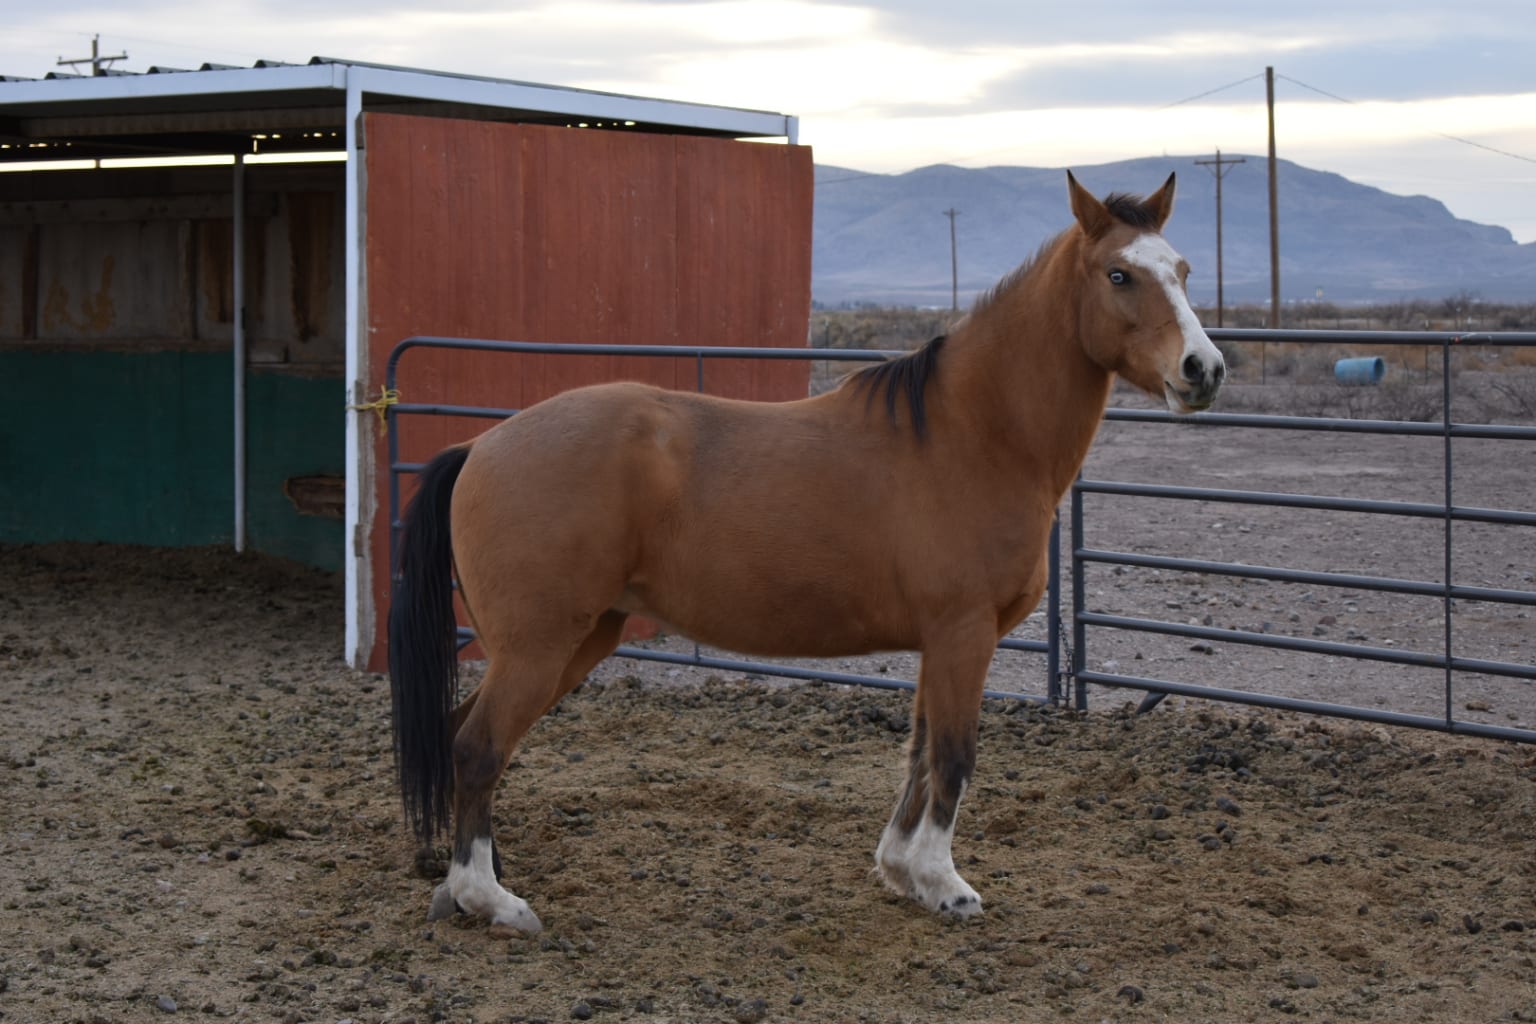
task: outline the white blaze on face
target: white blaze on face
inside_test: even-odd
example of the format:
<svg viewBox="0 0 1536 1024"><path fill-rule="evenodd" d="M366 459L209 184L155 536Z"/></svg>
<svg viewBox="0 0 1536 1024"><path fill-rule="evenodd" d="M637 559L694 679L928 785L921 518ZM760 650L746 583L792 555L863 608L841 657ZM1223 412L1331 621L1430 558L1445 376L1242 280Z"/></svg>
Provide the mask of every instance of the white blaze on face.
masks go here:
<svg viewBox="0 0 1536 1024"><path fill-rule="evenodd" d="M1170 374L1165 374L1165 394L1171 411L1176 413L1188 411L1182 396L1187 393L1192 382L1184 380L1181 369L1192 355L1197 359L1204 377L1223 365L1223 359L1219 351L1209 339L1189 303L1180 275L1183 259L1161 235L1148 233L1142 235L1120 251L1120 257L1146 281L1150 281L1162 289L1183 339L1183 348L1178 362Z"/></svg>

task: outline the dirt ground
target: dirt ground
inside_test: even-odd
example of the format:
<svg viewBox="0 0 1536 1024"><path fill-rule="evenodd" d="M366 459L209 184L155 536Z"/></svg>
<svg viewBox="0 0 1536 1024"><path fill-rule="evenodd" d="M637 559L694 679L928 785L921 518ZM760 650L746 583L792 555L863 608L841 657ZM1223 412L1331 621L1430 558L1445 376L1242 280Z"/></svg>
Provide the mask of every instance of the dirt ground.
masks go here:
<svg viewBox="0 0 1536 1024"><path fill-rule="evenodd" d="M215 551L56 545L0 548L0 1019L19 1022L160 1020L166 1017L337 1022L592 1020L723 1021L1536 1021L1536 747L1180 699L1137 717L1129 691L1095 690L1088 714L999 699L984 709L978 774L961 810L955 860L985 900L985 915L963 924L938 919L885 891L871 875L872 851L894 798L908 722L905 695L732 677L698 685L692 672L615 660L532 732L499 794L497 832L510 884L545 920L539 937L506 936L464 919L425 922L432 881L418 876L393 786L386 681L340 663L341 596L337 579L275 561ZM1091 459L1088 474L1437 501L1438 457L1367 438L1308 437L1284 451L1252 435L1111 424ZM1171 502L1154 514L1104 501L1090 545L1435 579L1444 551L1406 526ZM1445 632L1438 602L1097 566L1084 585L1092 608L1380 644L1426 647ZM1268 651L1130 634L1090 639L1090 666L1419 713L1445 711L1444 676L1325 657L1301 668ZM1536 641L1525 610L1463 604L1452 615L1458 652L1529 664ZM1531 590L1531 540L1469 529L1455 544L1461 581ZM1464 504L1531 509L1530 456L1467 448ZM1466 675L1450 698L1459 719L1536 726L1536 687L1516 681ZM994 686L1039 692L1041 660L998 658ZM909 663L893 655L872 668L903 675Z"/></svg>

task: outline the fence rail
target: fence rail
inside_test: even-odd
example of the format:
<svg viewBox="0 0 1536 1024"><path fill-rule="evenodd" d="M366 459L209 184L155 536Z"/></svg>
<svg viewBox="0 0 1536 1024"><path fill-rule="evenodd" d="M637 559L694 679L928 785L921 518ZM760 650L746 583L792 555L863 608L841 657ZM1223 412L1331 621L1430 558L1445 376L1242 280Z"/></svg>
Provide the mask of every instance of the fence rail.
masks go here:
<svg viewBox="0 0 1536 1024"><path fill-rule="evenodd" d="M1443 502L1404 502L1290 493L1079 479L1070 492L1071 609L1067 618L1058 526L1051 540L1045 640L1004 638L998 649L1046 655L1043 693L987 690L988 697L1088 705L1089 684L1145 691L1144 710L1169 695L1181 695L1536 744L1536 729L1460 720L1454 713L1455 672L1468 672L1536 682L1536 666L1453 654L1452 602L1466 600L1536 607L1536 592L1455 584L1451 527L1459 522L1516 528L1536 526L1536 512L1455 505L1451 441L1461 439L1536 442L1536 427L1455 422L1451 416L1451 352L1476 346L1536 347L1536 333L1356 332L1220 329L1208 331L1214 341L1231 344L1286 342L1299 344L1429 346L1442 350L1442 420L1438 423L1208 412L1178 419L1163 411L1114 408L1105 413L1108 421L1178 423L1204 429L1250 428L1440 438L1445 448ZM1443 579L1419 580L1152 555L1085 545L1086 494L1139 499L1211 502L1439 520L1444 522ZM1088 565L1128 566L1439 598L1443 604L1445 627L1439 651L1414 651L1103 613L1087 608L1085 580ZM1424 715L1089 669L1090 634L1098 629L1148 633L1439 670L1444 672L1444 714ZM386 388L397 390L401 359L414 348L544 355L692 358L698 367L697 388L703 391L706 360L749 359L869 362L901 354L882 350L795 349L654 345L575 345L419 336L403 340L391 353L386 369ZM695 646L691 654L624 645L616 656L701 668L903 690L915 689L913 680L711 655ZM391 552L400 523L400 477L420 470L421 464L400 460L401 417L443 415L503 420L518 409L401 401L389 407ZM460 630L463 644L472 638L468 630Z"/></svg>
<svg viewBox="0 0 1536 1024"><path fill-rule="evenodd" d="M1455 672L1471 672L1536 682L1536 665L1460 657L1453 654L1453 606L1459 599L1520 606L1536 606L1536 592L1456 584L1452 526L1463 521L1514 527L1536 526L1536 512L1459 506L1454 502L1454 439L1536 442L1536 426L1461 423L1453 420L1452 352L1475 347L1536 347L1536 333L1489 333L1217 330L1207 332L1218 343L1292 343L1301 345L1430 347L1441 352L1441 417L1438 423L1311 417L1208 413L1184 421L1202 429L1245 428L1439 438L1444 448L1441 503L1382 501L1354 498L1078 479L1071 492L1073 634L1071 676L1076 706L1086 707L1089 684L1144 690L1146 709L1170 694L1197 697L1523 742L1536 742L1536 730L1462 720L1455 715ZM1162 556L1089 547L1084 543L1085 496L1091 493L1153 499L1231 503L1430 519L1442 521L1442 579L1420 580ZM1443 631L1439 652L1411 651L1103 613L1087 608L1085 574L1089 564L1128 566L1436 598L1442 602ZM1089 636L1092 629L1133 631L1442 670L1442 715L1420 715L1089 669ZM1174 417L1161 411L1110 409L1107 421L1174 423Z"/></svg>

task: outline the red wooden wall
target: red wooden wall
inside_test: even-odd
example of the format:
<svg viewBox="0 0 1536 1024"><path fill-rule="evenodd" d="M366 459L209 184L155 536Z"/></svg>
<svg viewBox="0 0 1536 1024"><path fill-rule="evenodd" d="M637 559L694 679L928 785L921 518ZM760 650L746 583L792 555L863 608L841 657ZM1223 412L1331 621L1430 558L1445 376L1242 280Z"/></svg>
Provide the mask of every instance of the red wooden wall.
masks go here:
<svg viewBox="0 0 1536 1024"><path fill-rule="evenodd" d="M694 137L368 114L365 123L368 387L378 395L388 354L398 341L415 334L566 343L806 346L809 317L813 167L809 148ZM696 362L605 357L544 357L416 350L404 356L399 381L403 401L521 408L565 389L606 380L629 379L692 390L697 376ZM805 397L809 385L807 362L711 360L705 363L705 387L710 393L765 400ZM376 507L371 534L376 631L370 666L382 667L388 595L387 457L382 438L376 436ZM411 417L401 424L402 458L421 462L441 448L488 428L485 420Z"/></svg>

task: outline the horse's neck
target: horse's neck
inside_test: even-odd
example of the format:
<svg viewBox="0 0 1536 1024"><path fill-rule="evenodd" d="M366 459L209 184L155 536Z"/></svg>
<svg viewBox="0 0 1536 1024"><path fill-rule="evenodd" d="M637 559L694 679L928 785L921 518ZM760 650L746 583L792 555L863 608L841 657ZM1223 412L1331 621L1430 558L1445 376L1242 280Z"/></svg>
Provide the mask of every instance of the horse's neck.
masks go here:
<svg viewBox="0 0 1536 1024"><path fill-rule="evenodd" d="M952 402L934 403L954 408L969 421L964 427L990 443L1006 447L1004 457L1049 480L1058 496L1068 488L1080 468L1095 435L1110 394L1112 375L1091 361L1083 351L1076 311L1075 276L1042 263L1048 259L1071 259L1071 252L1052 251L1042 254L1041 263L974 312L961 337L954 337L946 352L952 365L940 368L939 378L953 389Z"/></svg>

